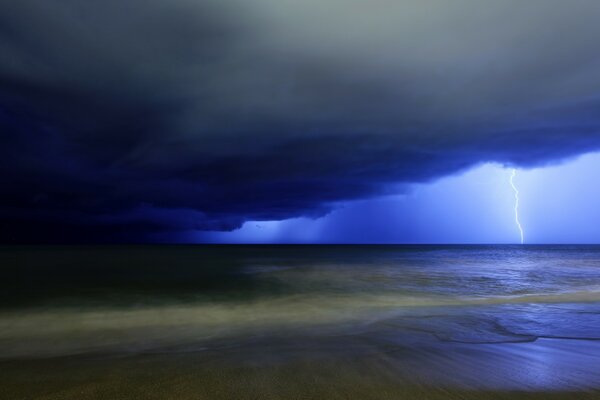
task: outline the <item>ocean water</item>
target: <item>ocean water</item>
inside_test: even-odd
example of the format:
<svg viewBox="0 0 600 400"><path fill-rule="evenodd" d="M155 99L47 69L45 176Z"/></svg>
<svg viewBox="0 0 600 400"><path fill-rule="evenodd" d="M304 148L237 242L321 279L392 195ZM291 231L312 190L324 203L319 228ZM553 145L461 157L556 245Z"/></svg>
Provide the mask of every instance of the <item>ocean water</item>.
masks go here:
<svg viewBox="0 0 600 400"><path fill-rule="evenodd" d="M470 385L482 388L553 389L600 389L600 247L592 246L103 246L95 247L0 247L0 361L56 359L67 357L130 357L142 355L193 354L197 360L210 359L225 363L282 364L304 360L347 363L380 360L390 364L382 369L402 376L439 385Z"/></svg>

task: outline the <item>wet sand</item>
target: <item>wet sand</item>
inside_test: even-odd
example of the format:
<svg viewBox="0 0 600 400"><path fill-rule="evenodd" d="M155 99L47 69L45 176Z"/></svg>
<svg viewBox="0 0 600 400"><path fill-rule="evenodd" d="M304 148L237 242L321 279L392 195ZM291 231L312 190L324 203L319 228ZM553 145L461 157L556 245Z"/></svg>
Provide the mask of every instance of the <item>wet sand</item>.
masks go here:
<svg viewBox="0 0 600 400"><path fill-rule="evenodd" d="M530 343L471 344L448 343L431 346L405 346L354 335L350 337L310 340L294 344L287 340L278 342L272 338L259 338L252 346L226 347L205 351L177 353L170 349L168 353L121 356L78 356L0 361L0 399L47 400L71 399L389 399L600 399L600 342L578 340L542 339Z"/></svg>

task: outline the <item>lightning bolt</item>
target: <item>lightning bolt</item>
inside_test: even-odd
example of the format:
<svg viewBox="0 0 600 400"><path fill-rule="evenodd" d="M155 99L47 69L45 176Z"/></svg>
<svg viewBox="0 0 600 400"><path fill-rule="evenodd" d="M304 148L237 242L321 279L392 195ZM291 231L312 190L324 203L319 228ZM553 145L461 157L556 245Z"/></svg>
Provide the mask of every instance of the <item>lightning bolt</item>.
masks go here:
<svg viewBox="0 0 600 400"><path fill-rule="evenodd" d="M516 169L512 169L512 172L510 178L510 183L514 192L515 198L514 212L515 214L515 221L520 233L520 243L523 244L524 242L524 234L522 226L519 219L519 192L517 188L514 183L514 178L516 175Z"/></svg>

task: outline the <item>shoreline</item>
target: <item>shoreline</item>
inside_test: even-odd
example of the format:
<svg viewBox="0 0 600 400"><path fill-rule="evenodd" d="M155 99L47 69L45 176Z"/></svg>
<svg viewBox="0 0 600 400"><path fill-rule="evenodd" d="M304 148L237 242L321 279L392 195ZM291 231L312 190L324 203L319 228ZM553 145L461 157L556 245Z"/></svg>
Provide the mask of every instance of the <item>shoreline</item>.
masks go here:
<svg viewBox="0 0 600 400"><path fill-rule="evenodd" d="M208 351L121 355L87 355L34 359L0 360L0 386L3 398L30 400L52 400L77 398L82 400L119 399L327 399L480 399L600 399L600 374L595 366L600 353L600 343L559 339L541 339L532 343L477 344L438 344L434 346L414 348L407 345L394 348L383 340L367 343L339 338L336 351L315 348L312 342L299 344L293 357L280 358L282 347L251 346L246 348L217 349Z"/></svg>

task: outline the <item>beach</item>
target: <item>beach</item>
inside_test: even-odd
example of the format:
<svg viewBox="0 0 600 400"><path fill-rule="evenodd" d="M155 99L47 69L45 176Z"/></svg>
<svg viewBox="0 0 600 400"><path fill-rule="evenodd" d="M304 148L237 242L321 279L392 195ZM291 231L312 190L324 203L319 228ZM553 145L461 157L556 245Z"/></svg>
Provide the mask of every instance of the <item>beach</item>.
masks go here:
<svg viewBox="0 0 600 400"><path fill-rule="evenodd" d="M399 398L432 399L456 398L527 399L598 398L597 384L600 374L594 372L600 347L559 340L534 344L486 345L473 349L457 348L444 354L432 350L398 349L355 355L310 357L307 353L317 350L308 346L298 346L306 353L300 358L285 361L274 359L268 354L238 354L225 363L222 353L206 354L151 354L122 357L74 357L0 362L2 398L11 399L279 399L395 399ZM535 358L534 353L544 354Z"/></svg>
<svg viewBox="0 0 600 400"><path fill-rule="evenodd" d="M13 399L361 399L600 398L600 247L536 247L476 246L472 247L340 246L224 246L133 246L129 247L29 248L2 248L3 306L0 312L0 398Z"/></svg>

